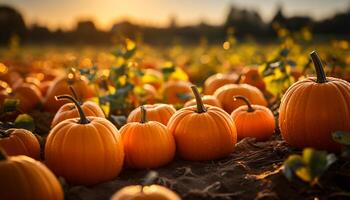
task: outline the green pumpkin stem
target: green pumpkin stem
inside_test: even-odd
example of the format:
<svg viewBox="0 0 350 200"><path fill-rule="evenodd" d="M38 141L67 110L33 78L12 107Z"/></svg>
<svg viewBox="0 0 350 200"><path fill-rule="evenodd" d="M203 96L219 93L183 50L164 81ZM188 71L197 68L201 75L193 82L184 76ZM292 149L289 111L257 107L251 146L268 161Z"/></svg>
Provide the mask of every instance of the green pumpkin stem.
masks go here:
<svg viewBox="0 0 350 200"><path fill-rule="evenodd" d="M8 157L5 151L1 148L0 149L0 161L5 160L7 160Z"/></svg>
<svg viewBox="0 0 350 200"><path fill-rule="evenodd" d="M327 81L326 75L323 68L323 64L322 64L321 60L316 51L312 51L310 55L310 56L312 60L313 61L317 76L317 83L326 83Z"/></svg>
<svg viewBox="0 0 350 200"><path fill-rule="evenodd" d="M198 90L197 87L193 85L194 86L191 86L192 91L195 97L197 106L197 113L202 113L206 112L206 109L203 103L202 99Z"/></svg>
<svg viewBox="0 0 350 200"><path fill-rule="evenodd" d="M248 112L254 112L255 110L252 106L250 101L249 100L249 99L244 96L240 95L236 95L238 96L234 96L234 101L241 100L245 102L245 103L248 107L247 113Z"/></svg>
<svg viewBox="0 0 350 200"><path fill-rule="evenodd" d="M146 108L142 105L141 107L140 105L141 115L140 123L146 123L147 121L147 112Z"/></svg>
<svg viewBox="0 0 350 200"><path fill-rule="evenodd" d="M78 111L80 116L80 120L79 123L82 124L87 124L91 122L87 119L85 114L80 104L76 99L69 95L61 95L59 96L55 96L56 100L62 100L64 99L72 101L75 105Z"/></svg>
<svg viewBox="0 0 350 200"><path fill-rule="evenodd" d="M80 101L76 92L72 85L69 85L69 89L70 89L73 96L79 103Z"/></svg>

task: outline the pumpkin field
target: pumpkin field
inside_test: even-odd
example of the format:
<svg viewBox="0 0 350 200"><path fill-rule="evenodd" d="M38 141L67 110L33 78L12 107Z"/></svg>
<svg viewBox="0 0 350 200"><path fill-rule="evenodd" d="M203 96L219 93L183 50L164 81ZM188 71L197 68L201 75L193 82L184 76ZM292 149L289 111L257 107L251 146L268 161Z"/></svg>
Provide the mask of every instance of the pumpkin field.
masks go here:
<svg viewBox="0 0 350 200"><path fill-rule="evenodd" d="M18 35L12 35L5 46L0 47L0 200L7 200L164 200L297 199L350 199L350 42L348 37L325 36L315 35L309 26L293 32L279 23L272 23L275 37L261 41L250 38L242 38L233 27L227 30L224 40L219 42L202 37L190 43L175 40L165 45L151 44L141 37L129 37L119 35L108 44L55 44L23 43Z"/></svg>

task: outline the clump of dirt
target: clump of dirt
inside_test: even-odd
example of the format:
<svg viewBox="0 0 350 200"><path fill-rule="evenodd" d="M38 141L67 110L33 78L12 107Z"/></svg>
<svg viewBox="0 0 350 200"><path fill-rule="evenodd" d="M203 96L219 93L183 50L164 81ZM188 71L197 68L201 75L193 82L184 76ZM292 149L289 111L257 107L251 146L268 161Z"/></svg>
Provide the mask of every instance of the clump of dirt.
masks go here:
<svg viewBox="0 0 350 200"><path fill-rule="evenodd" d="M315 197L322 199L345 199L350 198L350 162L341 160L335 163L320 180L320 184L312 187L308 184L298 180L290 182L283 176L281 169L284 160L292 153L301 153L289 147L277 135L268 142L256 142L254 139L248 138L241 141L236 145L236 150L227 158L220 160L205 162L195 162L185 161L177 158L170 164L166 166L155 170L159 173L159 177L155 183L166 186L174 190L185 200L196 200L205 199L209 200L244 199L312 199ZM66 186L66 199L71 200L96 200L109 199L112 194L124 186L142 183L143 179L149 171L147 170L139 170L125 169L115 180L90 187L78 186Z"/></svg>

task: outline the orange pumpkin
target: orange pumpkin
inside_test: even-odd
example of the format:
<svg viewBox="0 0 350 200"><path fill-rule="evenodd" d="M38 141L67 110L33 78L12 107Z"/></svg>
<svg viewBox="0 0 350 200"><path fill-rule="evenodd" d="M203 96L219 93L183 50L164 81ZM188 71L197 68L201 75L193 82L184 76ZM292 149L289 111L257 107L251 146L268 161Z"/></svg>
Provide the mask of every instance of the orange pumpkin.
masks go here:
<svg viewBox="0 0 350 200"><path fill-rule="evenodd" d="M75 108L75 104L73 103L66 103L59 109L55 115L53 121L52 119L51 128L52 128L60 122L66 120L66 119L75 118L79 117L79 113ZM104 112L102 110L99 106L99 105L94 102L90 101L85 101L84 103L80 104L80 105L84 112L86 116L92 116L105 118ZM75 99L78 99L77 96L76 92L74 88L70 86L71 92L72 92Z"/></svg>
<svg viewBox="0 0 350 200"><path fill-rule="evenodd" d="M125 160L127 165L132 168L144 169L149 168L154 168L162 166L168 163L173 159L175 152L175 144L173 136L168 131L165 125L155 121L147 121L146 112L146 107L142 106L140 107L141 113L141 118L140 122L136 122L128 123L122 127L120 131L122 138L123 146L124 144Z"/></svg>
<svg viewBox="0 0 350 200"><path fill-rule="evenodd" d="M45 157L47 166L57 175L63 177L69 182L74 184L91 185L114 179L120 173L123 164L124 156L123 146L118 131L114 125L105 118L97 117L86 117L86 116L78 101L69 95L57 96L57 99L67 99L74 102L81 118L67 119L56 125L50 132L47 138L45 149Z"/></svg>
<svg viewBox="0 0 350 200"><path fill-rule="evenodd" d="M323 69L322 62L315 51L310 54L316 70L317 77L310 77L295 83L288 89L282 98L280 107L279 124L283 138L292 146L301 148L308 147L331 151L336 151L340 150L340 145L334 142L331 134L336 131L350 131L350 83L340 79L326 76Z"/></svg>
<svg viewBox="0 0 350 200"><path fill-rule="evenodd" d="M241 106L232 112L231 116L235 123L237 130L237 135L239 140L240 140L246 137L250 137L255 138L259 141L269 140L275 129L275 120L272 112L266 107L258 105L251 105L250 101L246 97L242 96L235 96L234 99L237 100L241 100L247 105Z"/></svg>
<svg viewBox="0 0 350 200"><path fill-rule="evenodd" d="M161 123L166 126L170 118L176 111L176 110L174 107L174 106L167 104L154 104L152 105L144 105L145 109L147 109L147 119L150 121L156 121ZM128 123L133 122L139 122L141 119L141 115L140 108L136 108L130 113L127 119L127 121Z"/></svg>
<svg viewBox="0 0 350 200"><path fill-rule="evenodd" d="M215 97L211 95L204 95L202 98L203 103L209 105L219 107L221 108L221 104L216 97ZM197 100L193 99L188 101L184 104L184 107L188 107L191 106L196 105L196 101Z"/></svg>
<svg viewBox="0 0 350 200"><path fill-rule="evenodd" d="M69 86L74 86L75 90L77 91L77 95L82 99L86 99L92 97L93 97L94 94L92 90L88 84L87 80L84 76L76 77L72 76L70 73L68 78L64 77L60 77L54 80L47 92L47 94L44 101L44 107L46 111L54 113L58 111L58 109L66 103L69 101L56 101L55 96L60 95L67 94L71 92L69 88Z"/></svg>
<svg viewBox="0 0 350 200"><path fill-rule="evenodd" d="M212 106L205 106L196 87L192 85L192 89L196 99L197 106L194 106L183 108L178 111L172 116L167 125L170 133L174 135L177 151L181 157L187 160L192 160L196 161L209 160L221 158L226 156L233 152L237 137L236 128L234 123L230 116L225 111L220 108Z"/></svg>
<svg viewBox="0 0 350 200"><path fill-rule="evenodd" d="M247 98L254 104L265 106L267 106L267 102L261 91L257 88L253 86L246 84L229 84L219 88L219 89L215 91L214 95L220 102L224 110L229 113L236 109L240 106L245 104L242 102L237 102L239 101L233 102L232 100L233 96L241 95L246 97Z"/></svg>
<svg viewBox="0 0 350 200"><path fill-rule="evenodd" d="M7 82L10 86L11 88L15 88L14 89L23 84L23 79L19 73L12 69L8 69L8 68L3 71L0 71L0 80ZM1 66L1 62L0 64Z"/></svg>
<svg viewBox="0 0 350 200"><path fill-rule="evenodd" d="M144 101L149 104L153 104L156 103L157 97L157 92L156 90L152 85L148 84L144 84L143 87L145 93L144 96Z"/></svg>
<svg viewBox="0 0 350 200"><path fill-rule="evenodd" d="M190 83L186 81L182 81L178 80L179 81L173 81L173 80L167 82L164 87L163 94L165 102L176 105L180 104L184 104L191 96Z"/></svg>
<svg viewBox="0 0 350 200"><path fill-rule="evenodd" d="M111 200L181 200L181 198L175 193L167 188L163 186L152 184L154 185L147 186L137 185L133 185L127 186L121 189L114 194L111 198Z"/></svg>
<svg viewBox="0 0 350 200"><path fill-rule="evenodd" d="M244 75L242 78L242 83L245 83L256 87L262 91L264 91L266 89L266 85L264 81L257 68L250 68L245 70Z"/></svg>
<svg viewBox="0 0 350 200"><path fill-rule="evenodd" d="M27 83L23 83L22 85L17 87L13 92L14 92L14 98L15 98L19 100L19 110L23 112L28 112L32 110L38 105L42 103L42 96L40 91L37 87L32 84Z"/></svg>
<svg viewBox="0 0 350 200"><path fill-rule="evenodd" d="M207 78L204 83L204 94L208 95L212 95L217 89L227 84L231 84L236 82L238 78L239 77L235 74L225 74L217 73L219 74L215 74Z"/></svg>
<svg viewBox="0 0 350 200"><path fill-rule="evenodd" d="M39 142L33 133L27 130L23 129L9 129L5 131L3 130L0 131L0 148L4 149L8 155L25 155L31 157L35 159L39 159L40 153L40 146Z"/></svg>
<svg viewBox="0 0 350 200"><path fill-rule="evenodd" d="M64 196L63 191L60 184L52 172L44 165L38 161L26 156L17 156L7 157L5 152L0 151L0 195L1 199L6 200L24 200L22 199L31 200L63 200Z"/></svg>

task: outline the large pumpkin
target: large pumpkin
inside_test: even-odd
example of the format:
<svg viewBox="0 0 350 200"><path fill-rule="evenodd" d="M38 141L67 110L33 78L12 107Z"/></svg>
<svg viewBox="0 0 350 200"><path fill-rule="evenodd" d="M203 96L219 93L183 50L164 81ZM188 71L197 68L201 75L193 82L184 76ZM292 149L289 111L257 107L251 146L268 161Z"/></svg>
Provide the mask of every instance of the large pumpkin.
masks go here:
<svg viewBox="0 0 350 200"><path fill-rule="evenodd" d="M171 80L166 83L164 87L163 94L165 102L176 105L180 104L184 104L191 96L190 83L186 81L182 81L178 80L178 81Z"/></svg>
<svg viewBox="0 0 350 200"><path fill-rule="evenodd" d="M331 134L336 131L350 131L350 83L340 79L331 77L326 77L321 61L315 51L310 54L316 70L317 77L310 77L295 83L288 89L281 100L279 120L279 124L283 138L292 146L301 148L308 147L332 151L340 150L340 146L333 141Z"/></svg>
<svg viewBox="0 0 350 200"><path fill-rule="evenodd" d="M60 122L66 120L66 119L75 118L79 117L79 113L75 107L75 103L66 103L57 111L51 124L51 128L52 128ZM80 105L84 112L86 116L92 116L105 118L104 112L102 110L99 106L99 105L94 102L90 101L86 101ZM76 94L75 89L71 88L73 93L76 99Z"/></svg>
<svg viewBox="0 0 350 200"><path fill-rule="evenodd" d="M204 83L204 94L208 95L212 95L217 89L227 84L231 84L236 82L238 78L239 77L235 74L225 74L217 73L207 78Z"/></svg>
<svg viewBox="0 0 350 200"><path fill-rule="evenodd" d="M111 200L181 200L181 198L175 193L167 188L163 186L152 184L154 185L147 186L137 185L133 185L127 186L121 189L114 194L111 198Z"/></svg>
<svg viewBox="0 0 350 200"><path fill-rule="evenodd" d="M152 104L154 105L147 104L149 105L144 105L144 107L147 111L147 119L150 121L156 121L161 123L166 126L170 118L176 111L176 108L175 110L174 106L167 104ZM139 122L141 119L141 113L140 108L136 108L130 113L127 119L127 122Z"/></svg>
<svg viewBox="0 0 350 200"><path fill-rule="evenodd" d="M178 111L172 116L167 125L170 133L174 135L178 154L184 159L197 161L217 159L227 156L234 150L234 146L237 140L236 129L234 122L226 112L220 108L213 106L204 105L196 86L191 86L197 102L197 106L194 106L183 108Z"/></svg>
<svg viewBox="0 0 350 200"><path fill-rule="evenodd" d="M162 166L170 162L173 158L175 154L175 144L173 136L168 131L166 126L158 122L154 121L147 121L146 113L147 111L145 107L141 106L140 108L141 112L141 118L140 122L136 122L128 123L121 128L120 131L124 148L125 156L125 161L127 165L132 168L137 168L141 169L154 168Z"/></svg>
<svg viewBox="0 0 350 200"><path fill-rule="evenodd" d="M17 156L7 157L5 153L0 151L0 196L2 200L63 200L64 196L63 191L60 184L52 172L44 165L38 161L26 156Z"/></svg>
<svg viewBox="0 0 350 200"><path fill-rule="evenodd" d="M71 96L64 95L56 98L61 99L67 99L74 102L80 114L80 118L67 119L56 125L50 132L47 138L45 149L45 157L47 166L57 175L63 177L69 182L74 184L91 185L106 181L111 180L118 175L122 168L124 157L123 147L119 133L115 126L105 118L97 117L87 117L77 101Z"/></svg>
<svg viewBox="0 0 350 200"><path fill-rule="evenodd" d="M246 97L242 96L235 96L234 98L237 102L237 100L241 100L247 105L241 106L232 112L231 116L235 123L237 130L237 135L239 140L240 140L246 137L250 137L255 138L259 141L263 141L269 139L273 133L275 128L275 119L273 113L266 107L258 105L252 105Z"/></svg>
<svg viewBox="0 0 350 200"><path fill-rule="evenodd" d="M226 112L230 113L234 110L238 108L240 106L244 105L244 103L239 101L233 102L232 100L234 96L240 95L244 96L249 99L252 104L262 105L263 106L267 106L267 102L262 92L257 88L253 86L246 84L229 84L219 88L219 89L215 91L214 96L219 100L222 105L222 107Z"/></svg>
<svg viewBox="0 0 350 200"><path fill-rule="evenodd" d="M222 107L220 102L219 102L217 98L211 95L204 95L202 98L203 103L209 105L219 107L221 108ZM187 107L191 106L196 105L196 100L194 99L192 99L188 101L184 104L184 107Z"/></svg>
<svg viewBox="0 0 350 200"><path fill-rule="evenodd" d="M69 86L74 86L74 88L77 92L77 96L78 96L82 99L93 97L93 91L88 84L87 80L84 76L76 77L70 74L69 73L68 77L59 77L56 79L54 81L50 86L47 92L44 103L44 107L46 111L54 113L58 111L61 106L70 101L56 101L55 96L72 93L71 92Z"/></svg>
<svg viewBox="0 0 350 200"><path fill-rule="evenodd" d="M39 142L33 133L27 130L23 129L10 129L6 130L1 130L0 133L0 148L4 149L8 155L25 155L31 157L35 159L39 159L40 153L40 146Z"/></svg>

